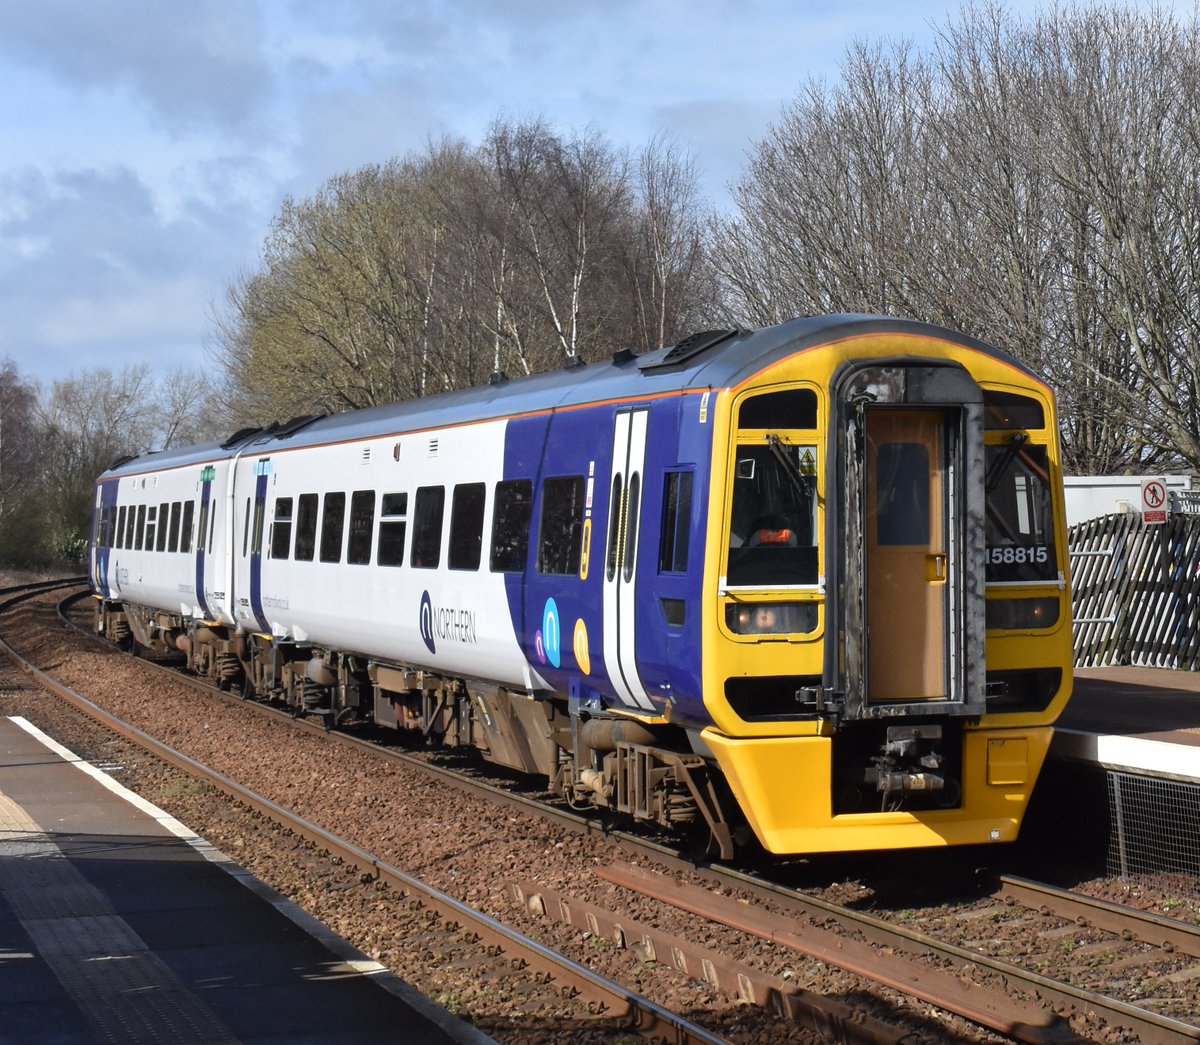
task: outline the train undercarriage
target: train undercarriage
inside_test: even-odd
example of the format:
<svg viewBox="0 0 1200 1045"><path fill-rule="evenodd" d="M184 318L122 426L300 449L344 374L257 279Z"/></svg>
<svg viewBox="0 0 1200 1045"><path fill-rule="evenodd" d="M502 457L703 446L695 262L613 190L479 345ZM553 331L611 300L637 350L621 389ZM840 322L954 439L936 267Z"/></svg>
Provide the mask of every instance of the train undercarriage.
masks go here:
<svg viewBox="0 0 1200 1045"><path fill-rule="evenodd" d="M322 718L328 727L369 724L417 735L430 745L477 750L486 761L523 773L546 778L550 792L574 808L605 810L691 836L702 850L723 860L733 857L735 844L751 837L734 800L708 758L693 750L687 733L675 726L649 727L631 719L585 710L574 713L559 695L531 696L502 687L306 645L283 643L216 625L198 625L179 616L142 606L98 601L95 631L122 648L165 656L183 654L187 669L224 690L288 707L295 715Z"/></svg>

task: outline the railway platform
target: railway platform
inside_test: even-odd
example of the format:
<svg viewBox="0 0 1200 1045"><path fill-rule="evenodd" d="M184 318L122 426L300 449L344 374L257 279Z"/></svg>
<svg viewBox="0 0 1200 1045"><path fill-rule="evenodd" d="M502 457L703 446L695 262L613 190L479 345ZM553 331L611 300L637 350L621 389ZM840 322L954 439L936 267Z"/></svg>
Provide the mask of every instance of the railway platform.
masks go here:
<svg viewBox="0 0 1200 1045"><path fill-rule="evenodd" d="M1055 726L1052 756L1088 763L1110 770L1178 781L1189 784L1200 784L1200 673L1137 667L1076 668L1073 696Z"/></svg>
<svg viewBox="0 0 1200 1045"><path fill-rule="evenodd" d="M379 1042L484 1043L493 1040L447 1012L340 939L169 817L20 719L0 718L0 1042L63 1045L90 1042L336 1042L356 1045Z"/></svg>

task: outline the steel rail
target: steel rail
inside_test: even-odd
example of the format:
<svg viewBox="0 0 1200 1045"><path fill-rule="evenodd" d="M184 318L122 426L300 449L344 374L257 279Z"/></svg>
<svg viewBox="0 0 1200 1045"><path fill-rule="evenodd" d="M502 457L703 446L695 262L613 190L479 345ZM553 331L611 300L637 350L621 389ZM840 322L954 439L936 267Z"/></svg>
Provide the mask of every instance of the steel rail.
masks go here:
<svg viewBox="0 0 1200 1045"><path fill-rule="evenodd" d="M1047 884L1012 875L999 875L994 878L996 886L993 896L997 899L1012 902L1043 913L1052 913L1083 926L1090 926L1127 938L1133 938L1171 952L1176 952L1200 958L1200 927L1124 905L1082 895Z"/></svg>
<svg viewBox="0 0 1200 1045"><path fill-rule="evenodd" d="M464 926L489 944L534 970L550 976L569 989L607 1009L605 1017L624 1021L628 1029L644 1032L665 1041L701 1045L721 1045L725 1039L551 949L378 858L359 847L302 818L113 715L33 665L0 636L0 648L41 685L98 722L165 761L213 785L231 797L403 893L412 896L450 922Z"/></svg>

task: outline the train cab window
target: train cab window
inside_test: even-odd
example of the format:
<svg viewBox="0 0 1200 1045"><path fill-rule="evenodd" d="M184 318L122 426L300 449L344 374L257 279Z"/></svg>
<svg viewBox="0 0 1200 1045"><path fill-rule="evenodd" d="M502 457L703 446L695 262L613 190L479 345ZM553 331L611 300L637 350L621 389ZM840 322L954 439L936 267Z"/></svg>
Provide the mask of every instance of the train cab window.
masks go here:
<svg viewBox="0 0 1200 1045"><path fill-rule="evenodd" d="M146 551L153 551L155 539L155 526L157 510L155 506L148 506L146 510L146 517L144 537L144 547Z"/></svg>
<svg viewBox="0 0 1200 1045"><path fill-rule="evenodd" d="M381 503L377 557L377 564L383 566L403 566L407 524L408 502L408 492L383 493Z"/></svg>
<svg viewBox="0 0 1200 1045"><path fill-rule="evenodd" d="M190 553L192 549L192 533L194 518L194 501L188 500L182 504L182 515L180 535L180 551L184 553Z"/></svg>
<svg viewBox="0 0 1200 1045"><path fill-rule="evenodd" d="M800 429L815 429L817 422L817 396L812 389L801 388L778 391L747 397L738 408L738 429L761 429L773 431Z"/></svg>
<svg viewBox="0 0 1200 1045"><path fill-rule="evenodd" d="M538 554L538 571L543 574L564 576L578 574L580 566L585 482L582 476L548 478L543 482Z"/></svg>
<svg viewBox="0 0 1200 1045"><path fill-rule="evenodd" d="M988 582L1031 583L1057 580L1058 572L1053 523L1049 467L1046 446L1028 444L1023 435L1013 435L1007 443L986 447L985 510L985 577Z"/></svg>
<svg viewBox="0 0 1200 1045"><path fill-rule="evenodd" d="M278 497L275 502L275 506L271 540L270 557L274 559L287 559L290 553L293 509L293 499L289 497Z"/></svg>
<svg viewBox="0 0 1200 1045"><path fill-rule="evenodd" d="M170 506L168 551L173 553L179 551L179 543L181 516L181 502L173 502Z"/></svg>
<svg viewBox="0 0 1200 1045"><path fill-rule="evenodd" d="M134 546L135 550L142 550L144 545L144 540L146 532L146 523L147 505L139 505L137 510L136 527Z"/></svg>
<svg viewBox="0 0 1200 1045"><path fill-rule="evenodd" d="M1041 403L1031 397L999 391L984 391L984 406L985 426L986 430L1038 430L1045 428L1045 414Z"/></svg>
<svg viewBox="0 0 1200 1045"><path fill-rule="evenodd" d="M664 480L663 511L658 568L660 573L686 573L688 564L690 522L692 502L693 473L689 471L672 471L666 473Z"/></svg>
<svg viewBox="0 0 1200 1045"><path fill-rule="evenodd" d="M370 560L375 510L375 490L354 491L351 497L351 502L347 551L347 562L351 564L368 564Z"/></svg>
<svg viewBox="0 0 1200 1045"><path fill-rule="evenodd" d="M318 495L314 493L299 495L296 513L296 534L294 556L297 561L312 561L315 555L318 514Z"/></svg>
<svg viewBox="0 0 1200 1045"><path fill-rule="evenodd" d="M122 549L126 547L125 534L126 510L126 506L120 506L118 514L116 538L115 546Z"/></svg>
<svg viewBox="0 0 1200 1045"><path fill-rule="evenodd" d="M164 553L167 549L168 527L170 508L170 503L163 503L159 505L158 517L158 525L156 550Z"/></svg>
<svg viewBox="0 0 1200 1045"><path fill-rule="evenodd" d="M321 562L332 563L340 562L345 516L345 506L346 496L344 492L334 492L325 494L322 513L319 557Z"/></svg>
<svg viewBox="0 0 1200 1045"><path fill-rule="evenodd" d="M440 561L440 550L445 498L445 488L441 486L419 488L416 493L414 517L414 531L411 553L411 565L416 568L436 568Z"/></svg>
<svg viewBox="0 0 1200 1045"><path fill-rule="evenodd" d="M763 443L740 443L736 448L727 572L727 582L731 585L770 587L817 584L817 557L815 447L811 445L790 445L768 432Z"/></svg>
<svg viewBox="0 0 1200 1045"><path fill-rule="evenodd" d="M484 483L457 484L453 491L448 558L448 567L453 570L478 570L481 558L486 487Z"/></svg>
<svg viewBox="0 0 1200 1045"><path fill-rule="evenodd" d="M528 541L532 504L532 481L525 479L500 481L496 484L493 517L490 559L490 567L493 572L522 572L525 568L528 550Z"/></svg>

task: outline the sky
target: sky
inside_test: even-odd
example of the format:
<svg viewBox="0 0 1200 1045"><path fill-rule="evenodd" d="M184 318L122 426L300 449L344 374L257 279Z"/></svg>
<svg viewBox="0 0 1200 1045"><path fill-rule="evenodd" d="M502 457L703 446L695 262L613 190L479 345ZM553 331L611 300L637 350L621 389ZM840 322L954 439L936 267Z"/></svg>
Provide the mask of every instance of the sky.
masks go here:
<svg viewBox="0 0 1200 1045"><path fill-rule="evenodd" d="M330 176L417 152L448 135L477 146L496 117L542 117L560 133L593 128L636 152L658 133L692 156L709 202L723 209L753 146L812 77L834 83L846 48L856 40L911 40L921 48L958 12L958 4L921 0L305 0L0 0L0 358L43 386L90 370L147 364L155 374L209 367L215 325L231 281L256 269L261 246L283 198L311 196Z"/></svg>

